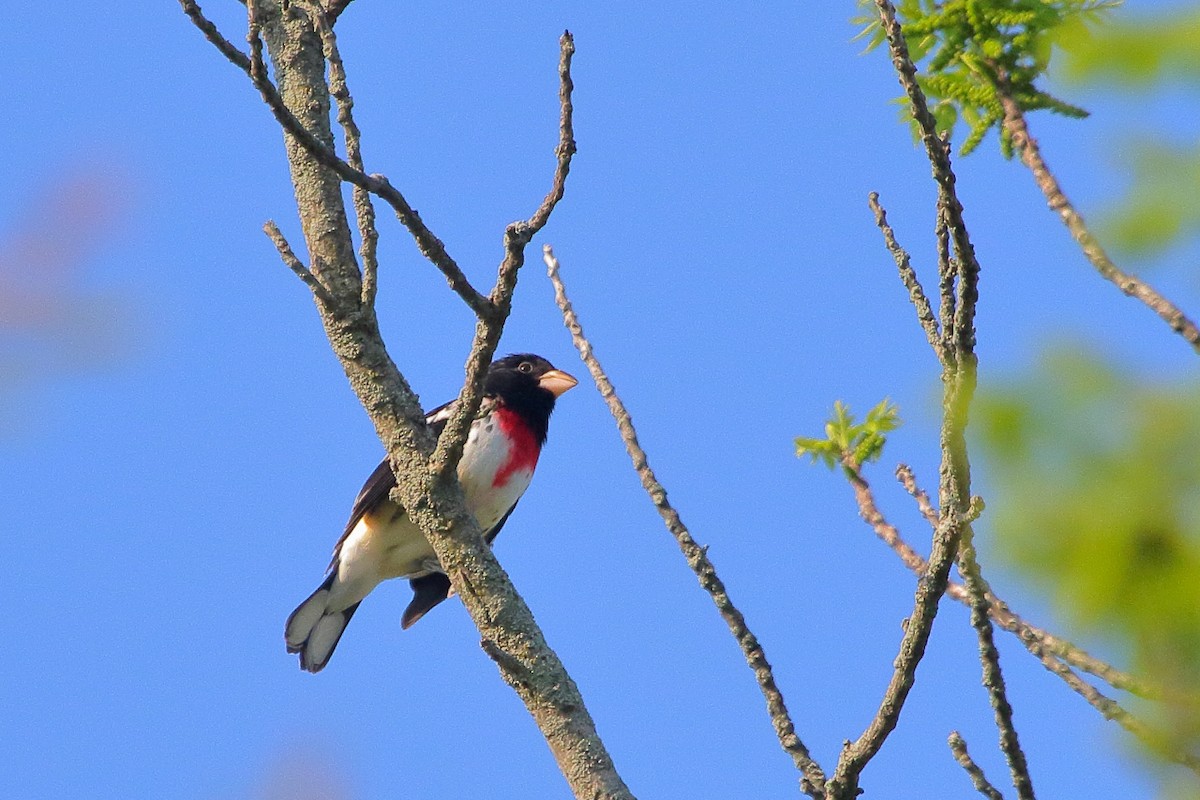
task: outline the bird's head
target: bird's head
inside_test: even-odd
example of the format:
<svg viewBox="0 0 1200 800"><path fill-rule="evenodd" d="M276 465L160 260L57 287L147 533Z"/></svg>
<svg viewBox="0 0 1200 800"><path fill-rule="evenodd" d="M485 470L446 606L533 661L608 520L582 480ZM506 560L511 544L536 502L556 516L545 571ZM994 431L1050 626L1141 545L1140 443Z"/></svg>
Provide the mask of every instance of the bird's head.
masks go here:
<svg viewBox="0 0 1200 800"><path fill-rule="evenodd" d="M577 384L577 380L569 374L557 369L546 359L530 353L511 354L493 362L489 368L484 383L484 394L498 398L508 407L521 414L534 430L539 442L544 440L550 414L553 410L557 398Z"/></svg>

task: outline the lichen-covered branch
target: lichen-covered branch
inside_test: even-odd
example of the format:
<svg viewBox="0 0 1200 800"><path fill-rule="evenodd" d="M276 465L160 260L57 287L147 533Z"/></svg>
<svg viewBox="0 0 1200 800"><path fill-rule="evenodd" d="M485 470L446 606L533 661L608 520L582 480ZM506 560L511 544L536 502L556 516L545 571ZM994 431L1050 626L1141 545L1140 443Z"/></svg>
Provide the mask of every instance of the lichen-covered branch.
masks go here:
<svg viewBox="0 0 1200 800"><path fill-rule="evenodd" d="M667 498L666 490L657 479L639 442L630 415L598 361L567 295L552 248L547 244L543 250L549 277L554 287L556 300L573 341L615 420L620 434L643 486L702 586L710 596L738 644L759 685L780 744L792 758L801 775L801 789L815 799L824 796L825 774L798 736L761 644L749 629L741 612L734 606L707 553L707 549L696 542Z"/></svg>
<svg viewBox="0 0 1200 800"><path fill-rule="evenodd" d="M540 728L575 797L591 800L629 800L633 797L615 769L576 687L482 537L475 519L467 509L453 466L434 465L436 442L417 399L384 348L369 291L365 293L341 192L343 179L385 198L409 226L423 252L450 277L452 286L475 309L479 319L464 395L478 404L478 382L500 335L528 237L529 223L514 223L505 235L505 256L491 301L469 288L454 264L386 180L364 173L334 155L330 91L326 84L326 50L312 6L269 0L249 1L251 54L248 58L227 43L190 0L180 0L184 10L217 47L250 75L283 128L285 144L313 275L327 291L331 301L314 290L321 318L331 345L385 447L399 483L393 493L429 541L480 632L483 648L494 658L505 681L514 687ZM267 80L259 30L274 66L278 89ZM461 442L451 442L443 435L445 450L461 449ZM466 428L459 425L453 435L465 438ZM549 209L538 213L543 225Z"/></svg>

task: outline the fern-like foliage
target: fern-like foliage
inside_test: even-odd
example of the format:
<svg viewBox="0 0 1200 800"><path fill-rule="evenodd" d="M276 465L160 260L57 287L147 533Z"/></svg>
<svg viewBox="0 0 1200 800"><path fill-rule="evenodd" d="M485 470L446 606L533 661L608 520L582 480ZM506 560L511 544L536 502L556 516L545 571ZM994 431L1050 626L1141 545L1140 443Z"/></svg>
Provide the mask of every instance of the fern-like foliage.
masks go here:
<svg viewBox="0 0 1200 800"><path fill-rule="evenodd" d="M965 155L975 150L993 127L999 130L1001 151L1007 159L1013 155L1012 139L1002 124L1003 110L997 89L1002 79L1007 82L1009 94L1025 112L1044 108L1071 117L1084 118L1089 112L1050 94L1038 85L1048 68L1055 39L1064 26L1096 23L1121 0L902 0L895 5L912 60L922 69L917 80L928 98L940 133L951 132L960 119L969 129L959 151ZM858 38L868 38L868 51L886 39L872 0L857 0L865 13L852 21L863 27ZM903 116L911 121L906 104Z"/></svg>

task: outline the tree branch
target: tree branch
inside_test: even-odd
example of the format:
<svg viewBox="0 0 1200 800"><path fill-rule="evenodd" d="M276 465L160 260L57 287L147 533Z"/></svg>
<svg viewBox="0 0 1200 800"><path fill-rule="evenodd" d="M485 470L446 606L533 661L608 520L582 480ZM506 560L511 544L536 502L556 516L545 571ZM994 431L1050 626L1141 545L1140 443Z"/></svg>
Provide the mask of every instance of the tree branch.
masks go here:
<svg viewBox="0 0 1200 800"><path fill-rule="evenodd" d="M976 368L974 320L979 267L962 215L946 143L937 135L936 126L915 78L915 69L891 4L886 0L876 0L894 67L909 99L913 116L917 120L939 194L938 204L949 240L954 245L953 279L948 272L951 262L947 256L941 278L942 348L934 347L942 365L943 397L943 420L941 434L942 463L939 496L942 511L934 535L928 567L919 580L912 613L906 624L890 681L874 718L856 741L845 745L827 794L836 800L851 800L857 795L859 775L894 729L911 688L931 632L941 596L946 592L951 568L970 519L970 468L965 437L969 407L976 384Z"/></svg>
<svg viewBox="0 0 1200 800"><path fill-rule="evenodd" d="M483 376L498 344L503 322L509 315L519 271L524 263L525 249L534 236L543 228L564 192L565 182L576 147L573 134L572 81L570 67L575 50L573 38L568 30L560 38L560 109L559 142L555 150L556 162L551 188L542 203L529 220L508 224L504 237L505 256L498 270L497 281L488 300L495 314L480 319L476 328L475 344L466 369L468 377L458 399L458 409L447 422L432 459L434 475L444 477L454 470L458 462L467 431L481 400Z"/></svg>
<svg viewBox="0 0 1200 800"><path fill-rule="evenodd" d="M329 90L337 105L337 119L343 130L348 165L361 172L365 172L361 149L361 133L353 117L353 99L348 88L345 70L332 27L332 19L317 5L310 15L321 38L324 56L329 66ZM359 255L362 267L362 281L361 304L368 307L374 307L377 290L378 262L377 255L378 233L375 224L376 216L370 193L361 186L353 185L352 195L360 241Z"/></svg>
<svg viewBox="0 0 1200 800"><path fill-rule="evenodd" d="M982 770L969 755L966 742L957 731L952 731L948 738L948 744L956 760L968 774L976 790L990 800L1003 800L1003 796L987 779Z"/></svg>
<svg viewBox="0 0 1200 800"><path fill-rule="evenodd" d="M514 687L540 728L575 796L592 800L627 800L633 797L617 773L577 689L481 535L476 521L467 508L453 469L436 480L430 467L436 444L416 397L384 348L373 308L365 302L341 191L341 177L363 186L365 176L333 155L329 89L325 83L325 58L313 16L297 3L259 0L248 4L251 21L249 70L281 123L300 214L313 269L337 301L330 307L319 307L329 341L386 449L398 482L393 494L429 541L480 632L483 648L493 656L505 681ZM505 317L493 313L490 301L477 302L481 325L497 338ZM262 28L279 85L278 92L266 79L257 29ZM495 293L498 298L510 293L518 262L502 270ZM489 360L479 329L470 359L485 364ZM383 179L366 179L368 191ZM180 0L186 10L195 4ZM200 11L189 13L195 23ZM479 377L469 369L470 381Z"/></svg>
<svg viewBox="0 0 1200 800"><path fill-rule="evenodd" d="M887 248L894 258L903 283L909 291L910 298L917 312L918 320L925 331L929 342L940 363L943 359L941 335L932 308L911 264L910 256L897 242L893 230L887 221L886 212L880 203L878 193L872 192L869 196L869 205L875 216L876 223L883 234Z"/></svg>
<svg viewBox="0 0 1200 800"><path fill-rule="evenodd" d="M1029 650L1031 645L1075 667L1098 677L1114 687L1147 699L1161 699L1161 690L1091 655L1076 645L1028 622L1011 610L1005 602L993 594L988 593L989 613L999 626L1017 636ZM896 529L885 523L885 530L875 527L877 535L896 552L908 568L919 575L925 568L925 561L899 535ZM896 470L897 477L916 501L919 509L931 526L937 526L937 512L932 509L928 496L917 484L910 468L902 463ZM962 603L969 604L966 588L952 581L946 594Z"/></svg>
<svg viewBox="0 0 1200 800"><path fill-rule="evenodd" d="M1046 669L1060 678L1106 718L1113 721L1159 750L1169 759L1200 773L1200 758L1190 753L1164 747L1148 726L1074 673L1068 663L1108 681L1114 687L1136 692L1143 697L1161 700L1161 692L1093 657L1071 643L1030 624L1017 615L989 590L985 590L989 614L999 626L1015 634L1030 653L1040 661ZM873 528L878 537L892 548L908 568L919 575L925 574L928 568L926 562L900 535L898 530L888 522L876 504L870 487L861 472L861 466L846 458L843 462L862 518ZM937 526L940 519L930 506L928 496L918 488L909 469L902 465L896 470L906 488L917 500L919 508L931 525ZM964 585L950 581L946 594L967 606L971 606L971 595Z"/></svg>
<svg viewBox="0 0 1200 800"><path fill-rule="evenodd" d="M1196 352L1200 354L1200 328L1177 306L1144 281L1119 269L1112 261L1088 228L1081 215L1076 211L1042 157L1037 141L1030 135L1022 109L1012 97L1003 75L999 75L996 90L1004 109L1004 126L1010 132L1014 147L1019 151L1022 161L1030 171L1052 210L1058 214L1089 261L1101 276L1113 283L1125 294L1140 301L1157 314L1174 331L1182 336Z"/></svg>
<svg viewBox="0 0 1200 800"><path fill-rule="evenodd" d="M255 65L253 55L258 26L252 20L250 34L252 57L247 58L221 36L212 23L206 20L194 0L180 0L181 5L192 20L231 62L243 69L250 78L281 127L311 154L316 163L333 171L343 180L371 192L389 204L402 224L409 230L422 254L444 274L450 286L479 317L489 316L493 311L486 298L475 289L441 242L427 227L402 194L382 174L367 175L338 157L332 146L332 138L324 143L301 123L283 101L280 93L268 78L260 57ZM255 2L247 2L251 17L254 17Z"/></svg>
<svg viewBox="0 0 1200 800"><path fill-rule="evenodd" d="M969 524L964 530L959 549L959 568L963 577L969 600L971 623L977 634L984 685L988 692L1000 738L1000 746L1009 765L1014 787L1020 800L1033 800L1034 793L1026 759L1013 722L1013 711L1007 697L1007 692L994 639L994 633L989 615L991 590L982 575L974 545L974 533Z"/></svg>
<svg viewBox="0 0 1200 800"><path fill-rule="evenodd" d="M324 306L332 307L335 301L327 289L297 257L281 231L273 220L268 220L264 225L264 231L276 247L283 262L305 283Z"/></svg>
<svg viewBox="0 0 1200 800"><path fill-rule="evenodd" d="M825 774L798 736L761 645L747 626L743 615L733 604L707 553L707 548L698 545L667 498L666 490L657 479L639 442L630 415L598 361L567 295L552 248L547 244L543 249L543 256L555 293L555 297L573 341L617 424L618 429L641 482L700 584L710 596L738 644L759 685L780 744L791 757L802 776L801 789L815 799L822 797L825 784Z"/></svg>

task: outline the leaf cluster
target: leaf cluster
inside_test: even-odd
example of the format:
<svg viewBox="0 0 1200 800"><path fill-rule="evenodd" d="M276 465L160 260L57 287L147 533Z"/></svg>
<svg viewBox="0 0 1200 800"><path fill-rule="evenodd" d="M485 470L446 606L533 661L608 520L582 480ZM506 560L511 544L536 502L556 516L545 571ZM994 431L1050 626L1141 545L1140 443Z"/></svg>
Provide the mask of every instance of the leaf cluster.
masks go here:
<svg viewBox="0 0 1200 800"><path fill-rule="evenodd" d="M820 459L831 469L838 464L850 463L856 467L879 458L886 442L886 434L900 426L901 422L897 407L886 398L868 411L864 421L857 424L848 406L841 401L835 401L833 413L825 425L825 438L796 437L795 442L797 457L809 456L814 463Z"/></svg>
<svg viewBox="0 0 1200 800"><path fill-rule="evenodd" d="M901 0L896 7L912 60L923 69L917 80L930 101L930 107L942 135L951 132L961 118L969 131L959 151L965 155L975 150L993 126L999 130L1001 151L1009 159L1013 152L1011 136L1002 125L1004 114L999 92L1003 88L1024 111L1046 109L1075 118L1087 117L1088 111L1051 95L1038 85L1048 68L1056 37L1064 25L1097 21L1103 13L1119 4L1119 0ZM869 37L868 50L878 46L885 37L878 17L863 15L853 21L864 26L859 37ZM861 6L873 5L869 0L859 0Z"/></svg>

